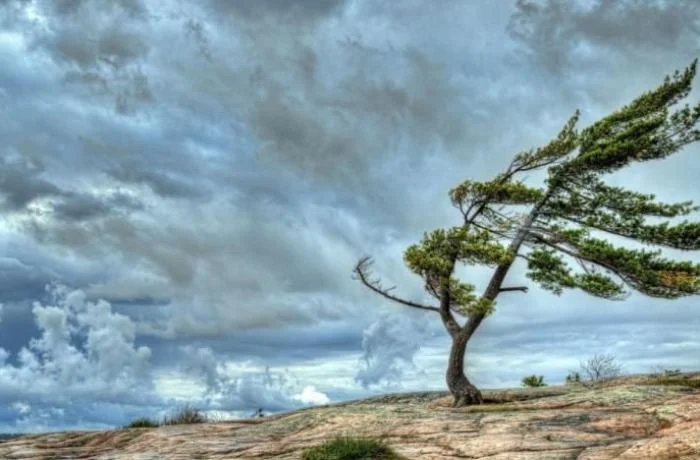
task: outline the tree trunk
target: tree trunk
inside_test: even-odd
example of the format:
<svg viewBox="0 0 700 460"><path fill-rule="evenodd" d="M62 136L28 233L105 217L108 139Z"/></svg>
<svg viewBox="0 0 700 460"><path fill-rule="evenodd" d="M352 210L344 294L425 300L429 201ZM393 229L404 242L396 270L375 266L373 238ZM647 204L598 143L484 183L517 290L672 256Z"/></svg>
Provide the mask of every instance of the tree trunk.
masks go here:
<svg viewBox="0 0 700 460"><path fill-rule="evenodd" d="M453 336L453 341L450 353L446 376L446 380L448 388L454 398L453 407L458 407L475 404L483 404L483 398L478 388L469 381L464 373L464 358L468 341L471 336L462 332Z"/></svg>
<svg viewBox="0 0 700 460"><path fill-rule="evenodd" d="M440 310L444 324L453 339L446 376L447 386L454 398L453 407L457 407L474 404L483 404L483 398L478 388L469 381L464 372L464 360L467 343L486 316L478 313L471 315L463 327L456 326L449 310L450 297L448 288L444 286L441 292L441 305ZM527 235L530 228L537 217L541 209L554 192L553 188L549 189L546 194L533 208L525 220L508 249L513 254L517 254ZM496 268L482 297L484 300L495 301L501 291L502 284L512 264L514 259L501 264ZM455 259L453 259L450 274L454 267Z"/></svg>

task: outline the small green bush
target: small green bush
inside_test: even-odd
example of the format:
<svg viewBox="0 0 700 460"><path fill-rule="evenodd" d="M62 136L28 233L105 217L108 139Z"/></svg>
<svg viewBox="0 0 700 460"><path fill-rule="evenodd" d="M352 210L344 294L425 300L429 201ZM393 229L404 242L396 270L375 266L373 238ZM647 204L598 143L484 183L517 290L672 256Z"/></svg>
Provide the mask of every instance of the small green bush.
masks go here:
<svg viewBox="0 0 700 460"><path fill-rule="evenodd" d="M544 380L543 376L529 375L531 376L527 376L522 379L522 385L525 387L543 387L548 385L544 382Z"/></svg>
<svg viewBox="0 0 700 460"><path fill-rule="evenodd" d="M151 428L158 427L159 423L152 419L145 417L141 417L143 418L138 418L132 421L128 424L123 427L125 428Z"/></svg>
<svg viewBox="0 0 700 460"><path fill-rule="evenodd" d="M303 453L302 460L399 460L403 459L384 443L378 440L369 438L339 437L314 447L308 448Z"/></svg>

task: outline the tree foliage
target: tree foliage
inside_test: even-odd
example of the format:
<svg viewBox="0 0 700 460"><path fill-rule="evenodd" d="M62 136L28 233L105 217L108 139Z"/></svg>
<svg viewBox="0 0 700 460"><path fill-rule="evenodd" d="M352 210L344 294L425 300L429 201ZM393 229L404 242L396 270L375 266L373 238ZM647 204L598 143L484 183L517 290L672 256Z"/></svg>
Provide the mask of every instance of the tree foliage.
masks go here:
<svg viewBox="0 0 700 460"><path fill-rule="evenodd" d="M700 138L696 125L700 117L700 104L672 109L689 94L696 67L696 61L682 72L677 71L654 90L645 93L629 104L579 132L575 129L579 118L578 111L568 120L556 138L544 146L517 154L506 171L485 182L467 180L450 190L449 199L464 217L461 225L426 233L421 241L407 248L403 256L407 267L423 279L427 293L440 300L447 296L450 310L465 316L492 313L498 292L479 296L475 286L453 278L456 264L509 267L517 256L527 260L528 277L545 289L559 295L566 289L579 289L591 295L606 299L624 299L631 289L652 297L673 298L700 293L700 264L666 258L661 250L635 249L617 242L623 239L654 246L683 250L700 250L700 222L652 222L648 219L684 217L700 209L691 202L665 203L657 201L653 195L606 184L603 177L632 163L665 158ZM534 188L517 179L523 173L544 168L548 171L544 187ZM367 265L358 264L356 273ZM617 237L614 244L609 236ZM525 206L531 211L522 213ZM499 291L525 288L506 288Z"/></svg>

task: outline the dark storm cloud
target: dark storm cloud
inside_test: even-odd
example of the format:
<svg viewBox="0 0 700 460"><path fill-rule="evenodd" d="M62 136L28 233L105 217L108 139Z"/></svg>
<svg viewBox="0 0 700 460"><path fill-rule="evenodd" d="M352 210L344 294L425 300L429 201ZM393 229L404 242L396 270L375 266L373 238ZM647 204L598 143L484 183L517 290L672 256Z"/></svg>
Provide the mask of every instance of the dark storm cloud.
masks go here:
<svg viewBox="0 0 700 460"><path fill-rule="evenodd" d="M106 216L112 213L124 210L130 211L143 209L143 205L138 200L131 196L118 193L108 197L98 197L85 193L67 193L64 198L53 205L52 209L56 218L61 220L82 221L93 218Z"/></svg>
<svg viewBox="0 0 700 460"><path fill-rule="evenodd" d="M177 362L180 351L175 346L191 346L210 349L213 353L225 357L233 357L240 361L252 362L259 365L277 368L283 367L292 362L300 363L322 359L331 359L349 354L359 354L362 349L363 336L361 320L356 323L329 321L311 326L306 324L290 325L284 329L263 327L252 330L235 331L230 334L207 338L176 338L165 343L156 337L143 336L139 341L139 345L146 345L154 351L154 362L161 366L168 367ZM119 311L132 312L133 308L114 308ZM391 352L377 349L374 353ZM283 355L279 350L286 350Z"/></svg>
<svg viewBox="0 0 700 460"><path fill-rule="evenodd" d="M185 31L186 36L190 37L198 47L200 53L206 60L211 62L212 58L207 30L206 26L201 22L191 18L186 20L183 26Z"/></svg>
<svg viewBox="0 0 700 460"><path fill-rule="evenodd" d="M140 0L98 1L83 1L63 0L29 2L25 6L31 5L41 16L27 16L27 8L24 15L15 14L15 24L10 24L10 28L24 32L29 40L31 50L47 54L62 68L65 83L79 84L97 95L108 94L113 102L113 108L117 113L128 114L135 112L154 99L148 78L140 69L149 53L150 47L147 33L149 13Z"/></svg>
<svg viewBox="0 0 700 460"><path fill-rule="evenodd" d="M117 193L107 197L98 197L90 194L63 190L43 177L45 169L41 161L31 158L14 158L7 156L0 158L0 195L2 199L2 204L6 211L24 211L31 204L43 198L51 198L46 209L50 208L56 218L62 220L83 220L100 216L105 216L116 210L140 210L142 206L137 199L122 193ZM38 211L40 215L44 215L44 211Z"/></svg>
<svg viewBox="0 0 700 460"><path fill-rule="evenodd" d="M692 53L698 54L700 35L700 4L692 0L665 1L611 0L577 1L549 0L545 1L517 0L516 5L517 11L512 16L509 29L512 36L526 45L536 58L550 70L559 71L567 67L571 59L606 56L610 58L633 54L644 54L651 57L657 53L674 52L680 48L685 48Z"/></svg>
<svg viewBox="0 0 700 460"><path fill-rule="evenodd" d="M448 72L421 52L410 50L404 52L376 51L357 45L342 45L340 52L350 59L356 59L361 70L346 75L336 82L332 91L325 91L314 85L303 89L305 94L301 97L287 91L278 83L263 76L257 84L266 90L256 103L250 119L252 127L262 147L260 155L288 165L321 181L342 181L355 189L372 170L373 162L387 158L390 154L417 155L418 150L401 148L406 128L412 142L427 149L440 144L453 147L462 140L466 129L465 120L456 115L461 109L462 104L458 86L450 82ZM398 77L390 75L379 63L388 59L403 71Z"/></svg>
<svg viewBox="0 0 700 460"><path fill-rule="evenodd" d="M0 156L0 193L2 197L2 205L7 210L16 211L25 209L29 204L38 199L53 196L60 196L64 193L60 188L41 176L44 172L44 168L41 162L31 158L17 158L13 159L7 156Z"/></svg>
<svg viewBox="0 0 700 460"><path fill-rule="evenodd" d="M126 13L129 17L136 18L141 16L148 12L142 0L39 0L40 3L60 16L72 17L79 13L87 6L91 5L103 11L112 12L115 10L120 10Z"/></svg>
<svg viewBox="0 0 700 460"><path fill-rule="evenodd" d="M92 69L98 67L103 63L118 69L123 67L132 61L147 55L148 49L139 33L113 28L104 30L94 38L82 36L78 27L60 31L54 36L53 41L42 43L54 56L57 60L75 64L82 69Z"/></svg>
<svg viewBox="0 0 700 460"><path fill-rule="evenodd" d="M275 0L240 0L236 1L218 0L205 0L218 14L229 14L240 15L248 17L255 17L268 14L278 16L283 16L292 15L299 16L301 20L326 16L332 12L336 11L349 2L346 0L301 0L297 1Z"/></svg>
<svg viewBox="0 0 700 460"><path fill-rule="evenodd" d="M225 204L209 204L197 210L195 204L189 204L181 209L181 217L188 215L201 218L194 220L189 228L180 227L171 216L157 226L149 219L139 222L120 215L85 223L55 222L49 228L31 220L26 228L31 231L45 243L63 245L85 254L106 252L111 248L117 248L122 256L133 262L144 262L168 279L177 287L189 288L195 280L198 269L213 270L217 277L200 280L212 286L218 285L216 292L229 286L262 293L273 279L287 286L292 293L338 286L338 281L326 271L334 265L333 255L326 250L320 251L313 239L303 234L300 221L303 217L321 221L313 227L331 225L330 218L312 215L301 217L288 213L280 207L260 204L256 209L238 210ZM316 264L297 271L294 267L303 266L309 254L315 254ZM289 269L278 272L274 269L275 261L283 260ZM276 216L278 220L265 221L268 216ZM221 213L208 216L208 212ZM346 259L349 268L351 259ZM226 227L229 231L220 233Z"/></svg>
<svg viewBox="0 0 700 460"><path fill-rule="evenodd" d="M130 164L124 164L108 171L111 176L121 182L137 184L143 183L151 188L153 192L162 197L185 198L194 198L206 195L205 191L198 189L181 179L178 179L165 172L154 171L146 166L138 166L132 163Z"/></svg>

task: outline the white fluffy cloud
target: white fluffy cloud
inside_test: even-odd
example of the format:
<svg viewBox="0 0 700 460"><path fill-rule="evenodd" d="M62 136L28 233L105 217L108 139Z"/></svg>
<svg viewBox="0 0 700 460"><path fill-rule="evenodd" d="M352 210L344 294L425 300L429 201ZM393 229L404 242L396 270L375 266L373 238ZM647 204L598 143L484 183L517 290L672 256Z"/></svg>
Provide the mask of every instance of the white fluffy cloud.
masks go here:
<svg viewBox="0 0 700 460"><path fill-rule="evenodd" d="M325 394L319 391L313 386L305 386L300 394L294 396L294 398L303 403L306 404L320 405L329 403L330 401L329 397Z"/></svg>
<svg viewBox="0 0 700 460"><path fill-rule="evenodd" d="M60 285L49 285L46 290L50 301L44 304L35 301L32 311L38 334L14 355L0 347L0 400L6 409L0 410L0 431L57 429L64 422L76 427L95 428L124 423L137 414L152 416L172 410L177 401L192 404L205 411L221 411L240 415L257 408L272 412L329 402L329 397L311 385L302 383L290 373L236 363L214 353L210 348L185 346L177 361L182 363L175 374L179 380L193 382L179 398L157 386L158 373L153 370L151 348L136 345L136 323L127 316L113 311L111 305L104 300L88 301L84 291L71 289ZM3 422L5 412L14 416L14 423ZM78 409L83 404L95 408L91 411Z"/></svg>
<svg viewBox="0 0 700 460"><path fill-rule="evenodd" d="M268 367L261 369L256 366L227 363L222 357L217 357L210 348L185 346L183 349L185 361L181 368L182 374L198 381L202 384L203 392L200 397L206 406L214 410L230 410L234 411L253 408L262 408L266 411L281 411L304 406L328 403L330 400L327 395L319 391L312 385L305 385L289 371L273 371Z"/></svg>
<svg viewBox="0 0 700 460"><path fill-rule="evenodd" d="M32 339L17 354L15 364L9 362L10 354L5 352L0 374L0 391L5 399L40 400L44 402L59 405L69 404L76 398L87 398L107 400L118 398L124 401L143 401L150 391L150 363L151 351L147 346L135 347L135 326L127 316L112 312L110 304L104 301L88 302L82 290L70 290L62 286L50 286L50 294L53 300L51 305L34 304L32 311L40 336Z"/></svg>

